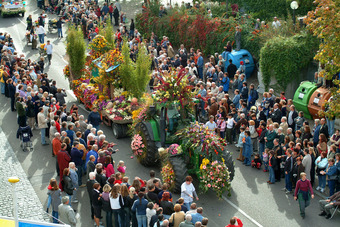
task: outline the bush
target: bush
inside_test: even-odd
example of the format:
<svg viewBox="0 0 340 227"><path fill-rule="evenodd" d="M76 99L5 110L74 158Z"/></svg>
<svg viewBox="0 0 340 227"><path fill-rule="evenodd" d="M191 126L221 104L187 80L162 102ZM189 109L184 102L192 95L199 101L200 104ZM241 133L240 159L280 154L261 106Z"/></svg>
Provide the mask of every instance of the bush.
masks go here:
<svg viewBox="0 0 340 227"><path fill-rule="evenodd" d="M278 86L284 91L290 82L298 77L301 69L307 66L309 62L313 59L314 55L318 46L318 40L314 37L309 34L302 33L289 37L276 37L271 39L266 42L260 53L260 65L263 77L263 80L266 90L268 89L271 81L271 78L275 77Z"/></svg>

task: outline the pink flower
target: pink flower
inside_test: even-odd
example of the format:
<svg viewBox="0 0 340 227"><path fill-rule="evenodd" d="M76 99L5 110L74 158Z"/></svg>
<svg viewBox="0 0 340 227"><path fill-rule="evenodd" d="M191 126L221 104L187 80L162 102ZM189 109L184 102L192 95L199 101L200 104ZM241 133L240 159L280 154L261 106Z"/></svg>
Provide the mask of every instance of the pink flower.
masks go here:
<svg viewBox="0 0 340 227"><path fill-rule="evenodd" d="M209 189L211 186L211 184L210 184L207 185Z"/></svg>
<svg viewBox="0 0 340 227"><path fill-rule="evenodd" d="M210 175L213 175L213 172L210 172Z"/></svg>
<svg viewBox="0 0 340 227"><path fill-rule="evenodd" d="M206 169L206 166L204 164L203 169Z"/></svg>

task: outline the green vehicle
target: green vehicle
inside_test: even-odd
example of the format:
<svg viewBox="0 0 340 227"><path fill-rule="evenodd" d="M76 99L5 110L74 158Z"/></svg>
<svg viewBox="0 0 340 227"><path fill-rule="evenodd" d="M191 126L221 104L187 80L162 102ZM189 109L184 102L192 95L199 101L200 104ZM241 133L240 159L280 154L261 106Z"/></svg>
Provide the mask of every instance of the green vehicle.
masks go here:
<svg viewBox="0 0 340 227"><path fill-rule="evenodd" d="M18 0L2 0L2 2L0 2L0 6L1 16L3 17L13 15L17 15L21 14L22 17L24 17L26 11L25 6L26 8L26 1Z"/></svg>
<svg viewBox="0 0 340 227"><path fill-rule="evenodd" d="M180 192L181 183L185 182L185 178L188 174L195 175L200 179L200 166L203 159L207 159L212 162L216 160L224 163L228 169L230 182L232 181L235 172L234 168L234 164L231 153L224 148L226 147L220 144L219 149L219 153L210 148L201 153L201 148L190 146L196 142L197 146L202 146L207 141L194 141L185 135L189 134L188 128L197 126L194 125L199 125L196 120L198 119L197 112L196 110L193 115L190 111L180 109L177 113L173 114L173 107L163 107L150 106L148 112L148 116L147 120L137 123L133 133L142 136L143 145L145 145L143 154L137 157L140 163L145 166L159 166L161 162L162 170L166 165L170 165L174 173L175 182L171 191ZM161 151L175 144L178 144L181 149L180 153L163 155ZM223 140L213 133L208 132L210 140L219 143L218 141ZM197 137L206 135L205 133L201 134L192 131L189 133L194 133L192 137ZM191 102L198 104L199 100L195 99ZM204 127L202 124L198 127Z"/></svg>

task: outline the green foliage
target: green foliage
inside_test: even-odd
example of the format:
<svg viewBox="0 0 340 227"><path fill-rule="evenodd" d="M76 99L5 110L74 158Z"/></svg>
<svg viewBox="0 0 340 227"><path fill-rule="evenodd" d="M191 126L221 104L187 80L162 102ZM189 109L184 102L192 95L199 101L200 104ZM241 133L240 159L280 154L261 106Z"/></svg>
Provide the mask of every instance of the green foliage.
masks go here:
<svg viewBox="0 0 340 227"><path fill-rule="evenodd" d="M130 49L128 44L126 40L123 40L122 55L124 60L120 67L119 71L122 85L125 90L130 94L137 98L139 98L142 96L146 86L150 79L149 69L150 70L151 61L147 53L144 45L139 46L139 51L136 63L133 62L130 57Z"/></svg>
<svg viewBox="0 0 340 227"><path fill-rule="evenodd" d="M99 34L103 36L106 40L111 49L115 46L114 39L114 29L111 21L109 17L104 27L101 26L99 30Z"/></svg>
<svg viewBox="0 0 340 227"><path fill-rule="evenodd" d="M80 78L82 74L82 70L83 70L85 66L86 50L86 44L83 37L83 33L81 29L82 28L77 28L73 26L69 26L68 32L66 40L66 52L69 57L69 62L72 79L78 79Z"/></svg>
<svg viewBox="0 0 340 227"><path fill-rule="evenodd" d="M291 0L238 0L228 0L232 3L238 4L240 8L244 9L246 13L249 13L256 18L260 18L262 20L267 20L272 21L273 17L277 16L283 18L281 17L287 18L287 12L293 13L290 7ZM296 15L300 15L303 16L307 14L307 12L313 9L313 0L297 0L299 7L296 11Z"/></svg>
<svg viewBox="0 0 340 227"><path fill-rule="evenodd" d="M261 50L260 55L260 64L263 77L263 81L265 85L266 89L268 89L271 81L271 78L275 78L279 87L283 90L285 90L288 84L293 80L299 77L300 70L308 65L308 63L312 60L316 50L318 43L317 39L310 35L311 34L302 33L289 37L275 37L267 41L264 46Z"/></svg>

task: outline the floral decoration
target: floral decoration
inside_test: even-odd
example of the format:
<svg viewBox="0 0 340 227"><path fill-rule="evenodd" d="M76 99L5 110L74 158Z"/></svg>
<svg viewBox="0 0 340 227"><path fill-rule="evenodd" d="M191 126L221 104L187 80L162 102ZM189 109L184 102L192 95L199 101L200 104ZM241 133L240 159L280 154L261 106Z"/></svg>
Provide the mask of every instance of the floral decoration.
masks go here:
<svg viewBox="0 0 340 227"><path fill-rule="evenodd" d="M139 134L135 134L132 139L131 146L131 148L135 156L142 156L144 152L145 146L143 143L143 139L142 138Z"/></svg>
<svg viewBox="0 0 340 227"><path fill-rule="evenodd" d="M185 73L185 69L180 70L177 74L176 71L171 71L170 73L164 72L163 75L159 76L160 84L159 86L155 87L155 91L153 95L155 102L166 105L171 105L175 101L179 101L182 106L190 102L194 95L192 91L191 92L192 86L188 82L187 77Z"/></svg>
<svg viewBox="0 0 340 227"><path fill-rule="evenodd" d="M204 192L206 192L210 189L212 189L220 199L221 199L224 192L228 191L229 195L230 195L231 186L228 169L224 163L219 161L215 161L211 162L207 159L203 159L202 162L200 170L200 186L199 184L200 189Z"/></svg>
<svg viewBox="0 0 340 227"><path fill-rule="evenodd" d="M175 174L172 165L170 163L166 163L168 164L164 165L161 171L161 174L163 182L168 184L169 190L172 191L174 189L175 185Z"/></svg>

